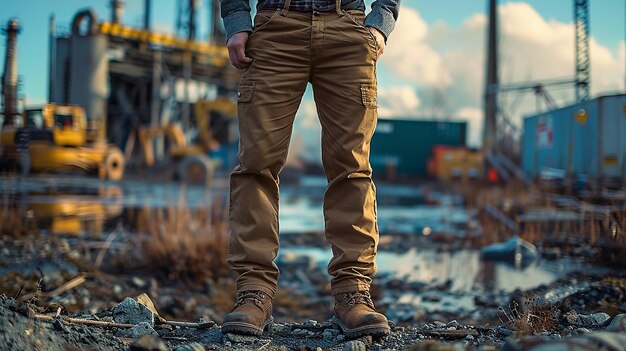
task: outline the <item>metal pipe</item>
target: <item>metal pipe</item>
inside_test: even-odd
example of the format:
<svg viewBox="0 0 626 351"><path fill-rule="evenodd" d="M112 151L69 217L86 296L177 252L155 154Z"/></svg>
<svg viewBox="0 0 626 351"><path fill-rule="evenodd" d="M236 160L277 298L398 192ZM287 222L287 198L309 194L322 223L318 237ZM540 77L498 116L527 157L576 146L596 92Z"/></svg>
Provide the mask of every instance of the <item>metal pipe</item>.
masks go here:
<svg viewBox="0 0 626 351"><path fill-rule="evenodd" d="M499 84L498 73L498 37L497 24L498 20L497 13L497 0L489 0L489 17L488 38L487 61L487 70L484 112L485 116L484 123L483 148L489 152L497 145L497 102L498 92L488 88Z"/></svg>
<svg viewBox="0 0 626 351"><path fill-rule="evenodd" d="M2 31L7 34L7 38L5 63L2 81L2 96L5 119L3 125L14 125L17 112L17 82L18 78L17 55L17 35L21 30L19 21L14 18L8 21L7 28Z"/></svg>
<svg viewBox="0 0 626 351"><path fill-rule="evenodd" d="M54 34L55 26L55 19L54 15L50 15L49 20L49 65L48 100L50 102L54 102L54 89L56 78L56 51L55 32Z"/></svg>
<svg viewBox="0 0 626 351"><path fill-rule="evenodd" d="M151 12L151 0L144 0L144 29L148 31L150 30L151 24L150 22L151 18L150 16Z"/></svg>

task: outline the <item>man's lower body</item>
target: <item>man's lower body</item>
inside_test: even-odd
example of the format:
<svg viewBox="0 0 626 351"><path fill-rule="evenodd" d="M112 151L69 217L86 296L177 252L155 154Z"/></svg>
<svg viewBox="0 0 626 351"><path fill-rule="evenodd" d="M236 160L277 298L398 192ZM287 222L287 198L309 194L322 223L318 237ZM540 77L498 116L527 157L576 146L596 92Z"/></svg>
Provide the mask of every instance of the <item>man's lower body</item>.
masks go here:
<svg viewBox="0 0 626 351"><path fill-rule="evenodd" d="M239 84L238 99L240 139L238 165L231 175L229 264L237 275L238 300L236 309L226 318L223 327L225 331L259 333L271 319L271 300L276 290L279 271L274 261L278 251L279 174L286 162L295 114L308 83L312 84L316 106L322 128L322 162L329 183L324 198L325 233L334 253L328 267L331 278L331 289L336 301L335 320L347 334L386 334L388 330L387 320L375 311L368 293L372 277L377 270L375 259L378 241L375 194L369 161L370 143L377 120L376 41L363 24L364 12L355 10L327 13L277 10L260 10L255 19L255 29L247 41L246 54L254 60L244 73Z"/></svg>

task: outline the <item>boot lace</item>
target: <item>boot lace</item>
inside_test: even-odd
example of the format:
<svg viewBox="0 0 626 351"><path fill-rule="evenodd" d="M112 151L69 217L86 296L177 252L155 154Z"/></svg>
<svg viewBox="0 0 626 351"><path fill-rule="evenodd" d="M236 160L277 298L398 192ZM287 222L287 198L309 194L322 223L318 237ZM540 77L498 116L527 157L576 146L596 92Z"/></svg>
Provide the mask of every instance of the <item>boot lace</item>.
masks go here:
<svg viewBox="0 0 626 351"><path fill-rule="evenodd" d="M263 301L266 297L265 293L261 291L243 291L245 292L238 293L235 304L237 308L238 307L248 302L251 302L258 306L262 305Z"/></svg>
<svg viewBox="0 0 626 351"><path fill-rule="evenodd" d="M362 292L358 292L346 293L345 297L348 305L350 307L354 306L356 304L363 304L373 309L375 308L369 292L367 291L360 291Z"/></svg>

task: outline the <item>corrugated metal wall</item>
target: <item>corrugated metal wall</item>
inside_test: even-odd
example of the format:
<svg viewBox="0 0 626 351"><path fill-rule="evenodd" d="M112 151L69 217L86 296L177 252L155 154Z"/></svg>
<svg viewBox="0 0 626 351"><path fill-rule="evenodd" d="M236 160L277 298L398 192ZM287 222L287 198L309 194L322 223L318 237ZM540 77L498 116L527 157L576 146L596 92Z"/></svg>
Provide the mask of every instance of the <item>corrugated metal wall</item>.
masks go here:
<svg viewBox="0 0 626 351"><path fill-rule="evenodd" d="M524 121L524 130L522 140L522 167L525 173L532 177L537 177L545 168L554 168L566 171L570 168L574 172L596 178L604 177L615 178L626 176L626 121L626 95L618 95L597 98L593 100L568 106L560 109L537 115L527 117ZM576 115L582 110L586 111L586 117Z"/></svg>
<svg viewBox="0 0 626 351"><path fill-rule="evenodd" d="M467 122L434 121L399 119L379 119L377 128L372 140L370 161L376 176L386 175L391 167L399 178L410 178L426 176L427 161L431 154L432 147L436 145L465 146L466 142Z"/></svg>

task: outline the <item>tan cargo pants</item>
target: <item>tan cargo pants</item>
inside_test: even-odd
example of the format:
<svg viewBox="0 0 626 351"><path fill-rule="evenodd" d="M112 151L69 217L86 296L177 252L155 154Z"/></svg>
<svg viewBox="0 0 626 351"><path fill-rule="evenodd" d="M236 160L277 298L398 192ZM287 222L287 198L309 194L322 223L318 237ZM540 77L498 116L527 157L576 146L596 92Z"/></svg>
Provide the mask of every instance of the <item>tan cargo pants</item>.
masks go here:
<svg viewBox="0 0 626 351"><path fill-rule="evenodd" d="M307 84L311 82L322 130L322 160L328 184L324 199L325 234L332 247L333 257L328 266L333 294L369 289L372 277L377 269L375 259L378 242L378 229L376 219L375 187L371 178L372 171L369 163L370 143L377 121L377 94L375 66L377 46L374 36L363 26L364 12L352 10L328 13L288 11L284 9L258 11L254 21L254 30L247 41L246 54L254 60L242 75L238 91L238 111L240 138L238 164L231 175L229 265L237 275L237 291L260 290L274 296L279 270L274 262L279 246L278 234L279 174L286 161L294 118Z"/></svg>

